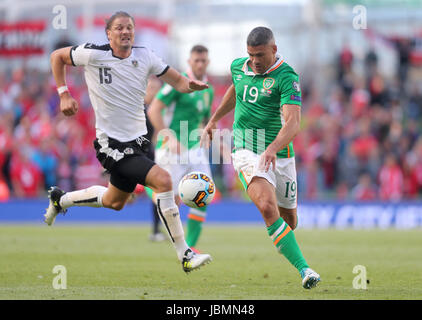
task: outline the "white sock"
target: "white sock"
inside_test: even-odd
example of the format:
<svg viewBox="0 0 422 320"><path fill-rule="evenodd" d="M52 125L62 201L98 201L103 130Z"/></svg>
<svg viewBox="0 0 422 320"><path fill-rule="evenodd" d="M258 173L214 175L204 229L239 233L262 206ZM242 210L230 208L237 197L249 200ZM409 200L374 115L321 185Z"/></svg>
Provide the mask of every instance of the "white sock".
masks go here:
<svg viewBox="0 0 422 320"><path fill-rule="evenodd" d="M63 209L67 209L68 207L77 206L99 207L103 207L102 199L104 194L107 190L107 188L102 186L91 186L91 187L84 189L65 193L60 200L60 205Z"/></svg>
<svg viewBox="0 0 422 320"><path fill-rule="evenodd" d="M183 257L185 251L189 248L185 240L184 236L184 232L182 224L180 217L179 210L174 200L174 194L172 190L168 192L158 193L156 195L158 212L161 220L163 224L166 228L172 240L176 250L179 260L182 261Z"/></svg>

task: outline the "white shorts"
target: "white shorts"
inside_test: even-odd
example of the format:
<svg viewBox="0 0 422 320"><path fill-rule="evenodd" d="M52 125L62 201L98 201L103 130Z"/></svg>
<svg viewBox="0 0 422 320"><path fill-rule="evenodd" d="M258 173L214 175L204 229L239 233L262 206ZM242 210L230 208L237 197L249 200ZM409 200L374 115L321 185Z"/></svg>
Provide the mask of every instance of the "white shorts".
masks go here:
<svg viewBox="0 0 422 320"><path fill-rule="evenodd" d="M245 149L240 149L233 153L232 152L233 165L245 189L246 190L253 177L255 176L264 178L273 185L275 189L278 206L283 208L292 209L297 208L297 181L296 176L295 161L294 157L290 158L277 158L275 171L270 165L270 169L266 172L260 169L259 166L260 155Z"/></svg>
<svg viewBox="0 0 422 320"><path fill-rule="evenodd" d="M176 196L178 193L178 185L183 176L192 171L199 171L205 173L212 179L208 155L205 149L201 148L194 148L184 151L180 155L172 153L168 148L155 149L155 162L162 168L168 171L172 179L173 189Z"/></svg>

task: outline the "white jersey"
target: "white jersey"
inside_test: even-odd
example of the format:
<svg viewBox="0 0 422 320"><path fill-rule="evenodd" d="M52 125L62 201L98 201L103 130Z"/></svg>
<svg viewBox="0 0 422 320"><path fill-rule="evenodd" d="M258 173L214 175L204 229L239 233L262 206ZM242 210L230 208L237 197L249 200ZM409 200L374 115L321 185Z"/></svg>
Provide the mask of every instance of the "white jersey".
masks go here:
<svg viewBox="0 0 422 320"><path fill-rule="evenodd" d="M165 63L150 50L144 47L132 47L131 55L127 58L115 57L109 44L99 46L87 43L72 47L70 54L73 66L84 66L86 82L91 102L95 112L97 137L103 134L123 142L131 141L147 133L144 99L146 92L148 77L152 74L159 76L163 74L168 70L169 66Z"/></svg>

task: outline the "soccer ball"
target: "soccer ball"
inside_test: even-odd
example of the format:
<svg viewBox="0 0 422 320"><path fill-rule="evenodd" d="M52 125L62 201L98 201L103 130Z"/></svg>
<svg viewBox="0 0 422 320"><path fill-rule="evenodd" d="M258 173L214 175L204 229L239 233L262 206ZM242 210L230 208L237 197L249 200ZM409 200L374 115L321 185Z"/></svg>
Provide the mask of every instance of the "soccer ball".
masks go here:
<svg viewBox="0 0 422 320"><path fill-rule="evenodd" d="M215 186L213 181L207 174L200 172L190 172L183 177L179 183L178 189L179 195L182 201L188 206L192 208L202 208L208 205L212 200L215 194Z"/></svg>

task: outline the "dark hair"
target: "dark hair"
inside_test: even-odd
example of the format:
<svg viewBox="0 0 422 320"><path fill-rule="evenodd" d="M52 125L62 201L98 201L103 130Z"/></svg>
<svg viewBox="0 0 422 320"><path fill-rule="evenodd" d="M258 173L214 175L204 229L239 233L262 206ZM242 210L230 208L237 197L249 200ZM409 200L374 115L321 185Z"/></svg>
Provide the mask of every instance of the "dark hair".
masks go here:
<svg viewBox="0 0 422 320"><path fill-rule="evenodd" d="M116 18L125 17L130 18L132 21L134 25L135 23L134 18L129 14L126 12L122 11L118 11L112 15L109 19L106 19L106 24L105 31L107 35L107 30L110 30L113 23Z"/></svg>
<svg viewBox="0 0 422 320"><path fill-rule="evenodd" d="M192 53L194 52L201 53L205 52L208 53L208 49L205 46L201 45L196 45L192 47L191 52Z"/></svg>
<svg viewBox="0 0 422 320"><path fill-rule="evenodd" d="M274 37L273 33L270 28L264 27L255 27L249 34L247 38L247 45L252 47L269 44L270 42L274 41Z"/></svg>

